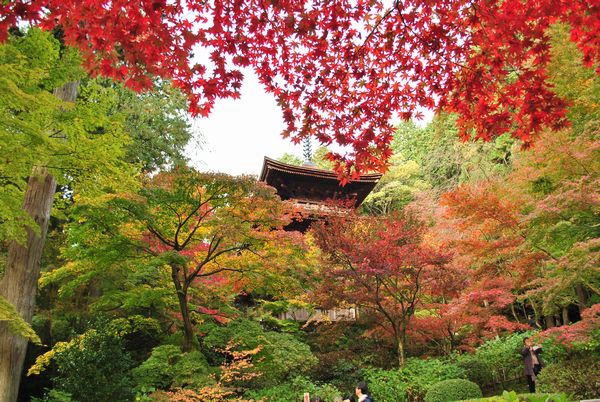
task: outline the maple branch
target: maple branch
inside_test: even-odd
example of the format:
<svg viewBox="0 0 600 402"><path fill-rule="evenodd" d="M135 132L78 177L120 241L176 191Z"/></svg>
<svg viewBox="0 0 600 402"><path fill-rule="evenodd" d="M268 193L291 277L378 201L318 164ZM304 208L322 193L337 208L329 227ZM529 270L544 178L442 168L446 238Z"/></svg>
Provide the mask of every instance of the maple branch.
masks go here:
<svg viewBox="0 0 600 402"><path fill-rule="evenodd" d="M223 269L217 271L204 274L200 274L200 272L204 266L209 262L213 261L221 255L231 252L236 251L240 251L248 248L249 246L245 244L234 246L215 252L215 251L222 240L222 238L216 239L216 246L212 248L212 242L206 257L202 262L198 264L194 270L190 275L186 276L185 282L186 288L190 286L192 281L197 277L210 276L217 272L221 272Z"/></svg>
<svg viewBox="0 0 600 402"><path fill-rule="evenodd" d="M204 213L199 216L197 221L193 229L189 234L181 246L182 249L186 247L192 239L196 232L199 228L203 222L205 218L217 208L216 206L213 206ZM180 228L184 226L191 217L205 205L209 204L215 197L215 194L220 194L224 190L224 186L222 186L203 202L202 202L196 207L192 213L190 213L183 223L178 229L176 233L176 240L178 235Z"/></svg>
<svg viewBox="0 0 600 402"><path fill-rule="evenodd" d="M176 250L177 250L176 246L174 243L167 239L159 232L149 224L147 224L146 228L162 242L170 247L171 247Z"/></svg>
<svg viewBox="0 0 600 402"><path fill-rule="evenodd" d="M357 50L355 53L354 57L363 51L367 43L375 33L383 21L389 17L399 3L398 0L395 1L395 6L388 9L371 30L361 45Z"/></svg>
<svg viewBox="0 0 600 402"><path fill-rule="evenodd" d="M428 48L428 50L438 55L444 60L449 63L459 67L463 69L474 70L468 66L454 61L450 59L444 54L440 54L438 50L433 48L431 44L430 44L423 38L412 29L407 23L403 16L402 11L398 0L395 0L395 7L398 11L398 14L403 25L408 31L424 45Z"/></svg>

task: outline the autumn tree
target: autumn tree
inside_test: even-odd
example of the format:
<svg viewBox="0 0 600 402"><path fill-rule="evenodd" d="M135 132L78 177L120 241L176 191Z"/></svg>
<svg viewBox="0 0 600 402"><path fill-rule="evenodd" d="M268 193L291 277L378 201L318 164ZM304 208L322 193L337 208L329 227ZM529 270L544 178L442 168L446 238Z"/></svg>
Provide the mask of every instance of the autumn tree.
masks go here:
<svg viewBox="0 0 600 402"><path fill-rule="evenodd" d="M151 77L169 78L189 95L192 113L204 115L209 113L216 99L239 96L245 68L253 69L267 92L275 96L281 106L287 127L283 134L301 138L313 134L324 144L335 142L353 147L347 155L333 154L349 168L361 171L382 166L390 155L389 145L394 131L391 121L397 114L406 120L419 113L419 108L435 108L457 113L461 136L488 139L507 133L528 143L544 127L554 128L565 124L565 104L553 91L547 80L550 43L548 28L556 22L568 24L571 41L582 51L582 61L589 66L600 60L600 26L597 5L585 0L476 2L459 1L455 2L410 0L395 1L387 5L380 1L339 1L322 3L245 1L233 0L227 2L122 0L105 4L96 2L35 0L10 2L2 5L0 25L1 39L5 39L9 28L24 23L38 24L47 29L60 28L66 44L78 48L82 53L89 71L122 80L130 87L145 88L152 86ZM198 49L209 55L209 60L189 60Z"/></svg>
<svg viewBox="0 0 600 402"><path fill-rule="evenodd" d="M147 179L139 193L126 193L109 198L103 205L81 205L77 215L77 224L71 228L71 246L68 252L71 262L45 276L41 282L61 281L65 291L70 288L85 285L92 280L110 282L112 274L138 281L155 281L159 278L168 279L169 297L176 296L177 316L181 321L184 335L183 351L191 351L194 343L193 315L208 310L212 290L219 288L228 289L227 297L244 290L252 291L248 278L282 276L284 270L293 270L293 256L301 257L301 249L287 253L288 259L278 258L287 243L291 242L290 237L278 230L287 222L284 205L272 189L250 177L235 178L218 174L202 174L187 168L180 168L170 172L164 172ZM168 309L172 304L165 302L164 285L155 288L142 285L131 288L133 298L144 296L147 303L158 302ZM126 295L112 292L107 299L98 301L106 306L119 305L118 300ZM99 289L110 289L100 285Z"/></svg>
<svg viewBox="0 0 600 402"><path fill-rule="evenodd" d="M375 315L382 330L392 339L398 355L398 362L401 367L404 363L407 333L416 310L423 305L424 297L429 291L437 271L443 270L448 261L447 255L422 243L423 227L419 222L397 216L365 217L351 214L343 216L333 216L325 223L319 223L314 227L313 234L318 245L323 251L328 263L322 270L322 283L320 291L316 294L322 295L324 303L335 306L344 303L356 306Z"/></svg>

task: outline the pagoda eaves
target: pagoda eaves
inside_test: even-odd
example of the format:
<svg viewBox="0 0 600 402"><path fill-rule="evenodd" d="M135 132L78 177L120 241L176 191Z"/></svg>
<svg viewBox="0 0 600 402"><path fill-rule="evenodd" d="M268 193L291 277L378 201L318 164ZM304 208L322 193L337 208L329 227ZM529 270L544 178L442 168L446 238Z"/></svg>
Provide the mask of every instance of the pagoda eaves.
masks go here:
<svg viewBox="0 0 600 402"><path fill-rule="evenodd" d="M286 230L294 230L305 232L312 221L327 215L332 211L327 203L331 200L338 200L352 203L348 206L358 207L372 190L382 176L378 173L361 175L358 180L350 180L342 187L335 172L305 165L301 166L287 164L270 158L265 157L262 171L259 180L275 188L278 194L282 200L290 200L303 208L304 214L302 221L295 221L286 227Z"/></svg>

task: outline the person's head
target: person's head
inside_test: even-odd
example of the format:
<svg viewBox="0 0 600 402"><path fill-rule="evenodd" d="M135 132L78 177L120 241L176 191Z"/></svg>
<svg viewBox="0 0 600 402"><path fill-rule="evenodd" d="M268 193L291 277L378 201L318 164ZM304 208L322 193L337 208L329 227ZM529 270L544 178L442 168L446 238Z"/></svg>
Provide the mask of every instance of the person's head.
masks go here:
<svg viewBox="0 0 600 402"><path fill-rule="evenodd" d="M368 393L368 388L366 382L362 381L361 381L356 385L356 389L355 391L357 396L359 397L363 395L367 395Z"/></svg>
<svg viewBox="0 0 600 402"><path fill-rule="evenodd" d="M524 345L528 347L532 346L532 342L530 338L529 337L525 337L523 340Z"/></svg>
<svg viewBox="0 0 600 402"><path fill-rule="evenodd" d="M311 402L322 402L322 401L321 397L317 396L315 396L311 398L310 401Z"/></svg>

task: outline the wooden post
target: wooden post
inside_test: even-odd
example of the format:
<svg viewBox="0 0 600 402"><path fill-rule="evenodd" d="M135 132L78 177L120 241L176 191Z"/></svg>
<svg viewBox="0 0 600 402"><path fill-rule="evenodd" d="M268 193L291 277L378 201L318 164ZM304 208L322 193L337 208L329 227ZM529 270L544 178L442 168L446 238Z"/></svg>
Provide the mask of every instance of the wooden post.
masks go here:
<svg viewBox="0 0 600 402"><path fill-rule="evenodd" d="M27 188L23 208L35 221L39 226L39 231L27 227L27 241L22 246L13 240L9 246L7 263L4 275L0 281L0 294L13 304L23 319L30 323L34 311L38 280L40 272L40 262L47 231L53 199L56 188L56 181L48 172L46 168L34 167ZM0 323L0 401L13 402L17 399L19 386L28 340L22 336L13 334L9 332L6 324Z"/></svg>

